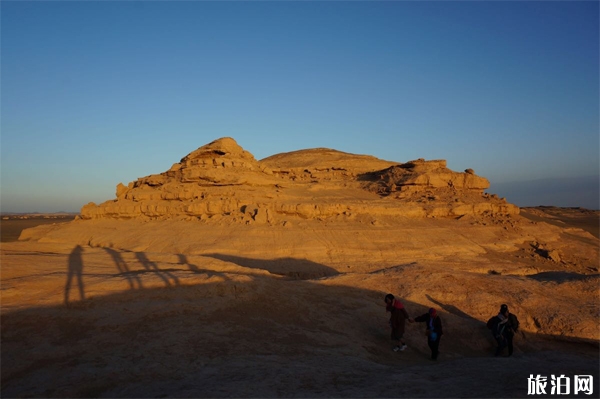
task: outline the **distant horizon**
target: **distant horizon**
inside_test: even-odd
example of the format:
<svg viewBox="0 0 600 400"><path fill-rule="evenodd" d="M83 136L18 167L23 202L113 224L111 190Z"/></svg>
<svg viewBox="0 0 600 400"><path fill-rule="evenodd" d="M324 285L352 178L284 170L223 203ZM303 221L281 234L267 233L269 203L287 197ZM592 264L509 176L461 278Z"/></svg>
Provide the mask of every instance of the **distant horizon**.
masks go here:
<svg viewBox="0 0 600 400"><path fill-rule="evenodd" d="M491 183L490 187L486 192L497 194L501 197L505 197L507 201L520 207L529 207L552 206L564 208L584 208L592 210L600 210L600 175L570 177L552 178L547 178L524 181L517 181L498 183Z"/></svg>
<svg viewBox="0 0 600 400"><path fill-rule="evenodd" d="M508 203L514 204L521 208L538 207L582 208L596 211L600 211L600 175L591 176L548 178L525 181L517 181L497 183L491 182L490 186L484 193L494 194L505 198ZM61 213L72 214L79 214L82 206L91 202L98 204L116 199L117 196L100 201L86 201L76 210L64 212L65 208L58 207L38 208L47 211L31 211L31 209L9 210L1 209L0 214L57 214ZM580 202L575 204L571 199L573 193L577 194ZM62 211L53 211L58 209Z"/></svg>

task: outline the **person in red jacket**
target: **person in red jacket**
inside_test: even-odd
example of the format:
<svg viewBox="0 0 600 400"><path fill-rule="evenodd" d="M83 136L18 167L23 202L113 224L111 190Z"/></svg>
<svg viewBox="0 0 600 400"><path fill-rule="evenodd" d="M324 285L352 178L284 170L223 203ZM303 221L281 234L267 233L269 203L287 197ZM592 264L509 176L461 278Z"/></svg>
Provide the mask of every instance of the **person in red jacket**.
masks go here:
<svg viewBox="0 0 600 400"><path fill-rule="evenodd" d="M391 294L385 295L386 311L391 313L390 320L389 322L392 329L391 334L391 341L397 342L397 346L393 348L394 352L406 350L407 346L403 339L404 331L405 333L405 321L410 318L402 303Z"/></svg>
<svg viewBox="0 0 600 400"><path fill-rule="evenodd" d="M443 333L441 318L437 314L436 308L430 308L428 312L418 317L414 318L414 322L425 322L427 325L426 332L428 341L428 345L432 351L431 356L432 360L437 360L439 353L439 346L441 337Z"/></svg>

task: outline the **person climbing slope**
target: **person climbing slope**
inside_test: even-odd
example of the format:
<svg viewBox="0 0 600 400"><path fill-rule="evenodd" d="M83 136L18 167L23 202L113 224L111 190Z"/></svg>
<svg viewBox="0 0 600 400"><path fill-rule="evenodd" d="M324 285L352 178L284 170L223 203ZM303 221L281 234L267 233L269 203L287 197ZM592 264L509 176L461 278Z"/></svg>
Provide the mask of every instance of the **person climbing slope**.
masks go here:
<svg viewBox="0 0 600 400"><path fill-rule="evenodd" d="M437 314L437 310L434 308L430 308L428 312L414 319L415 322L425 322L427 326L426 330L426 334L429 346L431 350L431 360L437 360L439 353L439 347L441 336L443 335L443 331L441 318Z"/></svg>
<svg viewBox="0 0 600 400"><path fill-rule="evenodd" d="M391 294L385 295L386 311L391 313L389 322L391 329L391 340L398 344L392 350L396 352L406 350L407 346L403 338L405 330L405 320L411 320L403 304Z"/></svg>

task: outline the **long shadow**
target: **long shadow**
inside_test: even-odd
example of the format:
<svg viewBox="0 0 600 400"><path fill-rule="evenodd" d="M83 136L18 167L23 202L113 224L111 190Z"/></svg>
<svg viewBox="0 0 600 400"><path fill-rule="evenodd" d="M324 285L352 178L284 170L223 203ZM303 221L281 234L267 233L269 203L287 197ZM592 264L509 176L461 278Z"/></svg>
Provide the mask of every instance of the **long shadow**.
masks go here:
<svg viewBox="0 0 600 400"><path fill-rule="evenodd" d="M481 325L485 325L482 322L466 313L461 310L455 306L449 304L445 304L433 298L427 294L425 297L433 303L442 308L446 311L459 317L464 318L471 321Z"/></svg>
<svg viewBox="0 0 600 400"><path fill-rule="evenodd" d="M168 271L162 270L158 267L156 263L151 261L147 258L146 254L142 252L136 252L135 255L138 260L147 271L155 274L163 280L167 286L171 286L170 278L172 279L175 285L179 285L179 279L174 275Z"/></svg>
<svg viewBox="0 0 600 400"><path fill-rule="evenodd" d="M551 348L540 356L529 358L524 355L511 360L471 357L431 362L420 329L411 324L407 326L409 350L401 354L392 352L383 300L385 292L353 287L324 285L309 281L289 281L263 275L250 280L226 281L128 291L85 299L78 308L36 307L2 314L1 379L1 396L8 398L303 398L527 398L527 377L532 374L594 375L594 394L598 390L597 348L579 354L559 352ZM412 314L426 310L427 306L402 300ZM442 357L451 343L443 342ZM465 373L458 373L463 365L471 368ZM542 358L544 365L535 364Z"/></svg>
<svg viewBox="0 0 600 400"><path fill-rule="evenodd" d="M303 280L317 279L325 277L329 277L341 274L334 269L330 267L304 259L289 258L282 258L271 260L256 259L224 254L214 253L212 254L203 254L203 256L211 257L219 260L233 263L246 268L258 269L265 270L272 274L283 276L294 279Z"/></svg>
<svg viewBox="0 0 600 400"><path fill-rule="evenodd" d="M70 296L70 292L73 280L73 279L77 279L78 288L80 297L80 300L84 300L85 298L83 278L82 279L83 271L83 261L82 256L83 250L82 246L78 245L72 250L69 256L68 261L68 270L67 279L64 292L64 304L69 306Z"/></svg>
<svg viewBox="0 0 600 400"><path fill-rule="evenodd" d="M378 270L372 271L369 273L375 275L378 274L386 274L402 272L406 267L413 265L417 265L417 262L412 262L410 263L402 264L385 268L380 269Z"/></svg>
<svg viewBox="0 0 600 400"><path fill-rule="evenodd" d="M595 279L600 277L600 274L595 274L591 275L581 274L573 272L559 271L549 271L525 276L528 278L543 282L553 282L560 283L570 281L577 281L591 279Z"/></svg>
<svg viewBox="0 0 600 400"><path fill-rule="evenodd" d="M217 275L227 280L228 279L226 275L212 270L204 269L199 268L197 265L190 263L186 255L182 254L177 254L178 258L178 262L179 264L187 266L193 273L198 274L206 274L210 278L215 275Z"/></svg>
<svg viewBox="0 0 600 400"><path fill-rule="evenodd" d="M128 281L130 288L133 289L135 288L135 282L138 288L142 288L142 282L137 273L132 273L124 259L122 258L121 253L111 248L103 247L103 248L112 258L115 264L121 275L125 277Z"/></svg>

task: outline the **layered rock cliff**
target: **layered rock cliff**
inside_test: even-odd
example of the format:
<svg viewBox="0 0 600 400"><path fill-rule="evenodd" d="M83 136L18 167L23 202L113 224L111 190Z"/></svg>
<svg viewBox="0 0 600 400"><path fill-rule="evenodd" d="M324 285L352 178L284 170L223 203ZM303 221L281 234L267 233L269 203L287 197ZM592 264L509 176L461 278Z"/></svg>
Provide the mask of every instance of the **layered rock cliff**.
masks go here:
<svg viewBox="0 0 600 400"><path fill-rule="evenodd" d="M487 179L476 175L469 169L461 173L449 170L444 160L426 161L422 159L401 164L368 156L351 154L324 148L303 150L279 154L258 161L231 138L221 138L201 147L187 155L165 172L140 178L126 186L120 183L116 190L117 198L98 205L91 202L82 208L80 218L85 219L116 218L121 219L167 219L213 221L226 219L231 222L250 224L254 223L283 224L295 218L316 219L393 216L414 217L457 217L482 214L519 214L519 208L496 196L483 193L489 186Z"/></svg>

